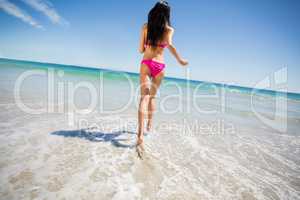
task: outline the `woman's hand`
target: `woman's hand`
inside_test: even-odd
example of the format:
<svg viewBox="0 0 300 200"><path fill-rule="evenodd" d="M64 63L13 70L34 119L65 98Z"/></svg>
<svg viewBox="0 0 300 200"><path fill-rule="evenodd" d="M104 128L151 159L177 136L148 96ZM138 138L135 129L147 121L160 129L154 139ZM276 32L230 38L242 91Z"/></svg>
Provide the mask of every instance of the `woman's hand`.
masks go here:
<svg viewBox="0 0 300 200"><path fill-rule="evenodd" d="M184 66L188 65L188 61L183 59L179 59L178 62L183 66Z"/></svg>

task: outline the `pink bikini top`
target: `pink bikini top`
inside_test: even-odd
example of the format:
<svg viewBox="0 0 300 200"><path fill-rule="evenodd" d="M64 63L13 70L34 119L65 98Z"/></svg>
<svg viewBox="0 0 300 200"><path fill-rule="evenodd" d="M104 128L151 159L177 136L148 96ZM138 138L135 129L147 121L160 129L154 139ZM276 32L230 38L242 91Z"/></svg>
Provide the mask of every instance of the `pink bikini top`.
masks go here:
<svg viewBox="0 0 300 200"><path fill-rule="evenodd" d="M157 45L157 46L161 48L165 48L169 45L166 43L161 43ZM144 47L148 46L147 42L144 46L146 46Z"/></svg>

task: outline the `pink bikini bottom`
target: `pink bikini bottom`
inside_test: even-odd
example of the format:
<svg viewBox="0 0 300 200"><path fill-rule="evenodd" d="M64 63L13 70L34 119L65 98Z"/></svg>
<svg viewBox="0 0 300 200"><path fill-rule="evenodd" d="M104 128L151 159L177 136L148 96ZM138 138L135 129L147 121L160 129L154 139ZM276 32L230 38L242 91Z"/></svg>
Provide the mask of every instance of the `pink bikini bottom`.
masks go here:
<svg viewBox="0 0 300 200"><path fill-rule="evenodd" d="M150 59L145 59L140 63L147 65L150 71L152 77L155 78L160 72L164 70L165 66L165 64L164 63L160 63Z"/></svg>

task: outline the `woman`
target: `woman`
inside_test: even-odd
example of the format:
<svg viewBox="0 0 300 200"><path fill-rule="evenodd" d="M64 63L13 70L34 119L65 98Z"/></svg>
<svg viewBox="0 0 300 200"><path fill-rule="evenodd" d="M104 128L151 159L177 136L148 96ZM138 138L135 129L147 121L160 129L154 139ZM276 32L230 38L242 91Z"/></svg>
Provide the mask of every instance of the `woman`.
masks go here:
<svg viewBox="0 0 300 200"><path fill-rule="evenodd" d="M181 58L173 44L172 41L174 30L170 25L170 7L166 1L160 1L152 8L148 15L148 23L142 27L139 49L140 53L144 54L140 69L141 98L140 99L138 115L138 132L137 147L143 143L144 119L145 112L148 114L147 131L151 130L155 102L154 102L156 93L159 87L164 76L164 69L165 67L163 55L165 48L168 48L173 56L175 57L180 64L184 66L188 64L188 62ZM148 78L150 78L151 82L150 87L148 83Z"/></svg>

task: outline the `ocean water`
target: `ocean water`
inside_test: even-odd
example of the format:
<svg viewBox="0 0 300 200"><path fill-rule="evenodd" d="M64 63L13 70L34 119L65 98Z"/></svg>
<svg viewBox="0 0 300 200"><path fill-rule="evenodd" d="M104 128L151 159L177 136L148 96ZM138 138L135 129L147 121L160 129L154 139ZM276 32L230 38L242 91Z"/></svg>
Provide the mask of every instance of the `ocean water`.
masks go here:
<svg viewBox="0 0 300 200"><path fill-rule="evenodd" d="M145 155L143 159L138 158L135 147L137 120L137 109L139 97L139 79L138 74L72 66L0 59L0 199L225 199L300 199L300 94L277 92L270 90L254 90L250 88L170 78L164 80L156 98L157 110L154 116L153 130L145 134Z"/></svg>

